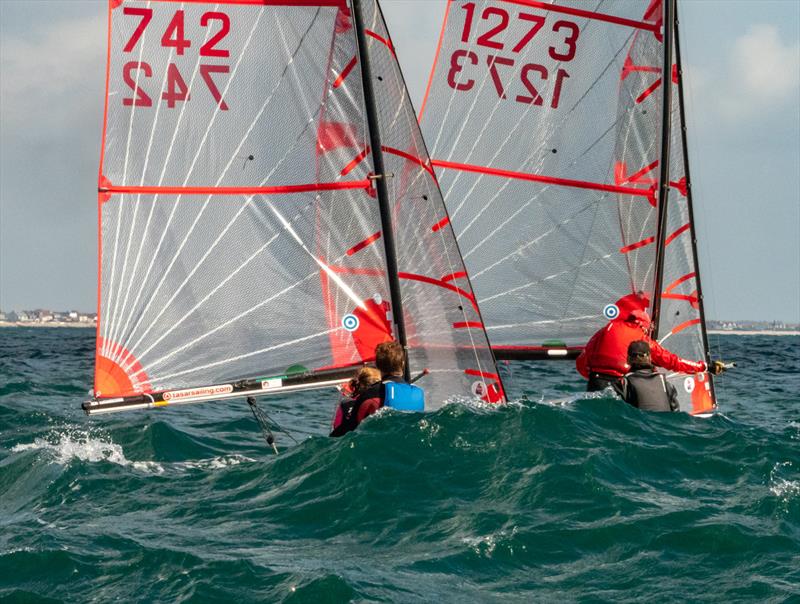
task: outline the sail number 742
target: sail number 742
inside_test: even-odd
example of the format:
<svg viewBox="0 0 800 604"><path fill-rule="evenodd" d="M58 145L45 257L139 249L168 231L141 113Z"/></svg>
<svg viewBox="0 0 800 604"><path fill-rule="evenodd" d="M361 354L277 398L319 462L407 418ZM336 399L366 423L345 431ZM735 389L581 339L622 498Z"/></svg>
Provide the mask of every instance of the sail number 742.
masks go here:
<svg viewBox="0 0 800 604"><path fill-rule="evenodd" d="M452 53L447 78L448 85L455 90L468 91L474 88L478 79L486 80L486 71L483 76L475 69L484 66L499 98L509 99L508 90L515 79L521 85L520 94L510 95L517 103L541 106L545 103L545 96L549 97L549 106L555 109L559 107L564 81L571 76L560 64L571 62L575 58L580 30L575 22L559 19L546 28L546 17L522 12L516 14L516 23L511 29L516 34L506 33L512 23L511 15L505 9L493 6L486 7L480 14L482 25L476 26L476 3L470 2L460 6L466 13L461 39L464 44L471 44L474 35L476 46L492 49L483 62L475 50L458 49ZM507 56L501 56L498 52L510 52L514 55L527 52L529 47L543 30L547 32L547 38L552 42L546 47L548 60L558 61L557 69Z"/></svg>
<svg viewBox="0 0 800 604"><path fill-rule="evenodd" d="M207 32L206 39L199 50L200 57L212 57L229 58L230 52L222 43L230 31L230 17L225 13L214 11L204 12L198 21L201 28L213 28ZM153 99L143 85L143 80L153 77L153 69L149 63L140 61L128 61L123 65L122 72L123 81L131 88L133 95L121 99L124 106L153 107ZM161 99L166 103L168 108L175 108L177 103L191 100L189 88L176 63L170 62L167 66L165 77L166 89L161 92ZM183 56L192 43L185 35L185 10L177 10L160 38L160 45L165 48L172 48L176 56ZM124 15L140 19L123 49L123 53L132 53L143 39L153 16L153 9L142 7L125 7L123 11ZM197 69L211 96L221 111L227 111L228 107L214 78L215 74L229 74L230 65L198 63Z"/></svg>

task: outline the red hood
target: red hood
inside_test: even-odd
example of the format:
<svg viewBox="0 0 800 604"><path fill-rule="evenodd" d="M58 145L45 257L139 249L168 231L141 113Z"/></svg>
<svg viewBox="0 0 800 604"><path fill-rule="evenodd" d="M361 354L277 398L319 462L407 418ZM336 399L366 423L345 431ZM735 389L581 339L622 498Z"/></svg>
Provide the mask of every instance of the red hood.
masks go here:
<svg viewBox="0 0 800 604"><path fill-rule="evenodd" d="M627 319L634 311L641 311L645 313L648 310L650 303L649 297L643 293L633 293L622 297L616 303L617 308L618 306L620 312L619 315L623 320Z"/></svg>

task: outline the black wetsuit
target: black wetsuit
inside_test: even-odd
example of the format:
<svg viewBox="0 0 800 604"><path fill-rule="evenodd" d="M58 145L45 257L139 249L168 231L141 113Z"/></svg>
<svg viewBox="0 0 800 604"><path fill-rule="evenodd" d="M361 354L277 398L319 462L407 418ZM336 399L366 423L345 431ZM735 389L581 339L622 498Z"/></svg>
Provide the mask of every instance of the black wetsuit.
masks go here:
<svg viewBox="0 0 800 604"><path fill-rule="evenodd" d="M371 386L359 396L354 399L349 399L345 400L340 403L341 411L341 421L333 429L329 436L335 437L342 436L347 433L356 429L356 428L364 418L359 412L362 406L369 401L371 407L382 408L385 397L385 388L381 382L377 382Z"/></svg>
<svg viewBox="0 0 800 604"><path fill-rule="evenodd" d="M661 412L679 411L679 406L676 388L666 380L664 375L651 368L647 368L629 372L612 386L624 401L642 410Z"/></svg>
<svg viewBox="0 0 800 604"><path fill-rule="evenodd" d="M409 383L401 376L389 376L382 382L375 383L355 399L346 399L340 403L341 419L334 427L329 436L338 437L356 429L359 424L368 416L384 406L386 395L385 382ZM366 409L361 411L366 405Z"/></svg>
<svg viewBox="0 0 800 604"><path fill-rule="evenodd" d="M619 382L622 378L608 374L604 374L595 372L590 372L587 387L587 392L592 392L604 390L607 386L614 386L615 383Z"/></svg>

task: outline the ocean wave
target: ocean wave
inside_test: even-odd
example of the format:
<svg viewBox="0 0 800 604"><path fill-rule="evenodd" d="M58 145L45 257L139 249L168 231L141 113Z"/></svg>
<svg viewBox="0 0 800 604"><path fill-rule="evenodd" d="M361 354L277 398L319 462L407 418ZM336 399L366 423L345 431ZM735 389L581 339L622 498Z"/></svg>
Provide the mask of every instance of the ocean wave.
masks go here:
<svg viewBox="0 0 800 604"><path fill-rule="evenodd" d="M74 462L95 463L107 462L123 467L128 467L140 472L162 474L168 471L215 470L236 466L243 463L254 462L253 458L238 454L221 455L205 459L166 462L130 460L126 456L121 445L105 437L99 436L90 431L73 429L68 431L53 431L45 437L36 437L33 442L17 444L11 447L11 452L19 454L31 451L44 452L50 462L63 466L67 466Z"/></svg>

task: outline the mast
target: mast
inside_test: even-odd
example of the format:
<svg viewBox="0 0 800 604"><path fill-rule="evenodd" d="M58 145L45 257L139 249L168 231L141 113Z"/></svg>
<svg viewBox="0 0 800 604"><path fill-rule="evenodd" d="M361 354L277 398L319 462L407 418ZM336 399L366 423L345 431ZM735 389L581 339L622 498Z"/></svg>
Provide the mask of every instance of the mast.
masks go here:
<svg viewBox="0 0 800 604"><path fill-rule="evenodd" d="M410 381L410 370L408 360L408 349L397 264L395 243L388 189L386 182L387 175L385 171L375 96L372 82L373 78L361 10L361 0L352 0L353 18L357 36L357 43L361 65L361 74L365 100L366 111L375 175L374 181L377 192L385 253L393 319L398 340L405 352L405 360L404 379Z"/></svg>
<svg viewBox="0 0 800 604"><path fill-rule="evenodd" d="M675 19L675 0L663 0L664 11L663 20L663 57L662 80L662 113L661 150L658 201L658 214L656 236L656 255L653 298L652 323L652 333L654 338L658 337L661 309L661 298L663 287L663 281L669 188L670 149L671 147L672 67L673 49L672 38Z"/></svg>
<svg viewBox="0 0 800 604"><path fill-rule="evenodd" d="M704 307L704 300L702 291L700 269L697 247L697 240L694 221L693 202L687 136L687 128L683 90L683 78L679 34L679 18L676 4L674 27L676 59L677 63L679 112L681 123L681 135L684 163L684 173L686 180L686 200L690 227L691 243L694 265L696 289L699 302L699 312L701 320L700 324L706 364L710 366L710 353ZM708 376L711 387L712 399L716 401L713 376L710 372Z"/></svg>

